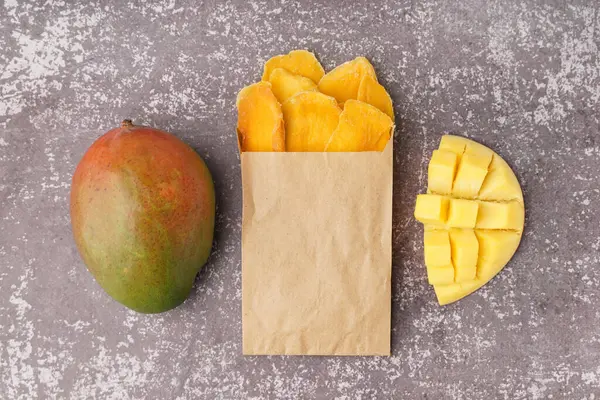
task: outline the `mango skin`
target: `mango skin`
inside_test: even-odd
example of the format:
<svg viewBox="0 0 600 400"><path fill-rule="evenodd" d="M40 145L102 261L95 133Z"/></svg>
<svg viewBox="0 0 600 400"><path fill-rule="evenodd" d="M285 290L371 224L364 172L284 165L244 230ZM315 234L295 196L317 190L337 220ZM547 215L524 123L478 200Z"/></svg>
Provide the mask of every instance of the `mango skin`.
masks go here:
<svg viewBox="0 0 600 400"><path fill-rule="evenodd" d="M212 177L205 163L193 149L171 134L152 128L132 125L130 121L124 121L122 127L111 130L97 140L87 151L77 167L72 180L70 206L73 235L78 249L88 269L103 289L114 299L133 310L143 313L157 313L169 310L179 305L188 297L196 276L207 260L212 246L215 215L215 197Z"/></svg>

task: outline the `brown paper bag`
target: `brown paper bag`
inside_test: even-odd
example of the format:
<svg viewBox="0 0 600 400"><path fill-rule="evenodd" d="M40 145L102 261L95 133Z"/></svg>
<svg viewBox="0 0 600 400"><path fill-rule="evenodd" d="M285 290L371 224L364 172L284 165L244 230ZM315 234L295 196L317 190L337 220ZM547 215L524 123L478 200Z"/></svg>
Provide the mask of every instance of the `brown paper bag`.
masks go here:
<svg viewBox="0 0 600 400"><path fill-rule="evenodd" d="M390 355L392 182L393 170L392 139L383 152L329 153L272 153L245 152L241 154L243 192L242 261L243 354L248 355L286 354L291 355Z"/></svg>

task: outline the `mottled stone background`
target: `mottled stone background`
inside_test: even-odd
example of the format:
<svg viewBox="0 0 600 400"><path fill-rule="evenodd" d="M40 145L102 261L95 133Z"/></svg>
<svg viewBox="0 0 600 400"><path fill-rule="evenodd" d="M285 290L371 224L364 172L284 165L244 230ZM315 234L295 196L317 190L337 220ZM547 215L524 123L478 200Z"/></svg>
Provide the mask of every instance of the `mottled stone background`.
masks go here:
<svg viewBox="0 0 600 400"><path fill-rule="evenodd" d="M600 395L600 129L600 6L597 1L485 1L479 0L270 2L170 0L150 2L22 1L3 0L0 10L0 399L168 399L300 399L304 398L339 399L597 399ZM393 356L379 358L241 357L240 219L241 215L240 171L235 138L235 95L241 87L259 79L262 63L270 56L296 48L315 50L327 69L361 54L369 57L395 102L400 124L396 131L392 342ZM76 165L91 142L126 117L172 132L191 144L206 159L214 175L218 194L217 235L212 259L198 277L193 294L180 308L159 316L143 316L127 310L106 296L82 265L72 240L68 212L69 181ZM526 231L518 253L498 277L477 293L445 308L437 306L423 268L421 227L411 217L415 195L425 189L427 159L446 129L465 135L492 147L513 166L524 188L527 210Z"/></svg>

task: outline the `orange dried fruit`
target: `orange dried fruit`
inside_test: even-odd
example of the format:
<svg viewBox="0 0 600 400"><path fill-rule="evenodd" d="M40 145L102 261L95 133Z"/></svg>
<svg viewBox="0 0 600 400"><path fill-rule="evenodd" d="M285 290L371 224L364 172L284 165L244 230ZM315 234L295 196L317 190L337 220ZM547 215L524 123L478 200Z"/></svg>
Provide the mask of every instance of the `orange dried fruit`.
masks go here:
<svg viewBox="0 0 600 400"><path fill-rule="evenodd" d="M307 91L317 91L317 85L310 79L290 72L282 68L276 68L270 73L269 81L272 87L272 91L280 103L284 103L287 99L300 92Z"/></svg>
<svg viewBox="0 0 600 400"><path fill-rule="evenodd" d="M294 50L285 55L280 55L270 58L265 64L262 79L264 81L269 81L272 71L277 68L282 68L294 74L300 75L310 79L315 83L318 83L325 73L323 68L313 53L305 50Z"/></svg>
<svg viewBox="0 0 600 400"><path fill-rule="evenodd" d="M347 100L339 119L339 123L332 135L330 141L324 151L335 152L374 151L382 151L385 147L391 135L393 128L393 123L390 117L375 107L366 103L355 100Z"/></svg>
<svg viewBox="0 0 600 400"><path fill-rule="evenodd" d="M318 84L319 90L323 93L333 97L341 104L350 99L357 99L360 84L364 76L370 76L376 80L375 70L369 61L363 57L358 57L353 60L340 65L322 77Z"/></svg>
<svg viewBox="0 0 600 400"><path fill-rule="evenodd" d="M313 92L302 92L288 99L282 106L286 132L286 150L293 152L317 152L324 151L326 145L330 139L338 123L341 111L335 99L315 91Z"/></svg>
<svg viewBox="0 0 600 400"><path fill-rule="evenodd" d="M384 87L373 77L367 74L363 76L358 89L357 100L373 105L388 115L393 121L395 120L392 99Z"/></svg>
<svg viewBox="0 0 600 400"><path fill-rule="evenodd" d="M238 144L241 152L248 151L268 152L273 151L285 151L285 133L283 115L281 105L273 93L269 82L258 82L242 89L238 94L236 103L238 111L238 122L237 126Z"/></svg>

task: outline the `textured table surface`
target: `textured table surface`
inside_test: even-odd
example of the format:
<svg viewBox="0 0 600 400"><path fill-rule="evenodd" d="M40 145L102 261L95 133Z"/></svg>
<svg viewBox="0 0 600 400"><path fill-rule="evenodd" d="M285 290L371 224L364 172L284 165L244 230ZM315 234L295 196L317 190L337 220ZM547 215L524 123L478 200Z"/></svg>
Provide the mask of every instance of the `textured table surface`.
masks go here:
<svg viewBox="0 0 600 400"><path fill-rule="evenodd" d="M595 1L415 1L231 2L167 0L147 3L65 1L28 3L5 0L0 11L0 399L60 398L139 399L267 398L414 399L595 399L600 393L600 130L600 5ZM240 88L260 78L261 65L269 56L303 47L315 51L327 69L361 54L369 57L392 96L400 123L396 133L394 202L392 356L379 358L243 357L241 351L240 219L241 215L240 171L235 138L235 95ZM105 295L84 267L72 241L68 210L69 181L76 165L91 142L126 117L172 132L192 145L205 158L216 179L218 210L214 254L198 277L192 295L181 307L161 315L147 316L128 311ZM500 275L481 290L455 304L440 308L426 280L422 256L422 228L411 217L415 196L425 188L427 159L446 129L490 145L512 165L524 189L527 211L526 230L518 253Z"/></svg>

